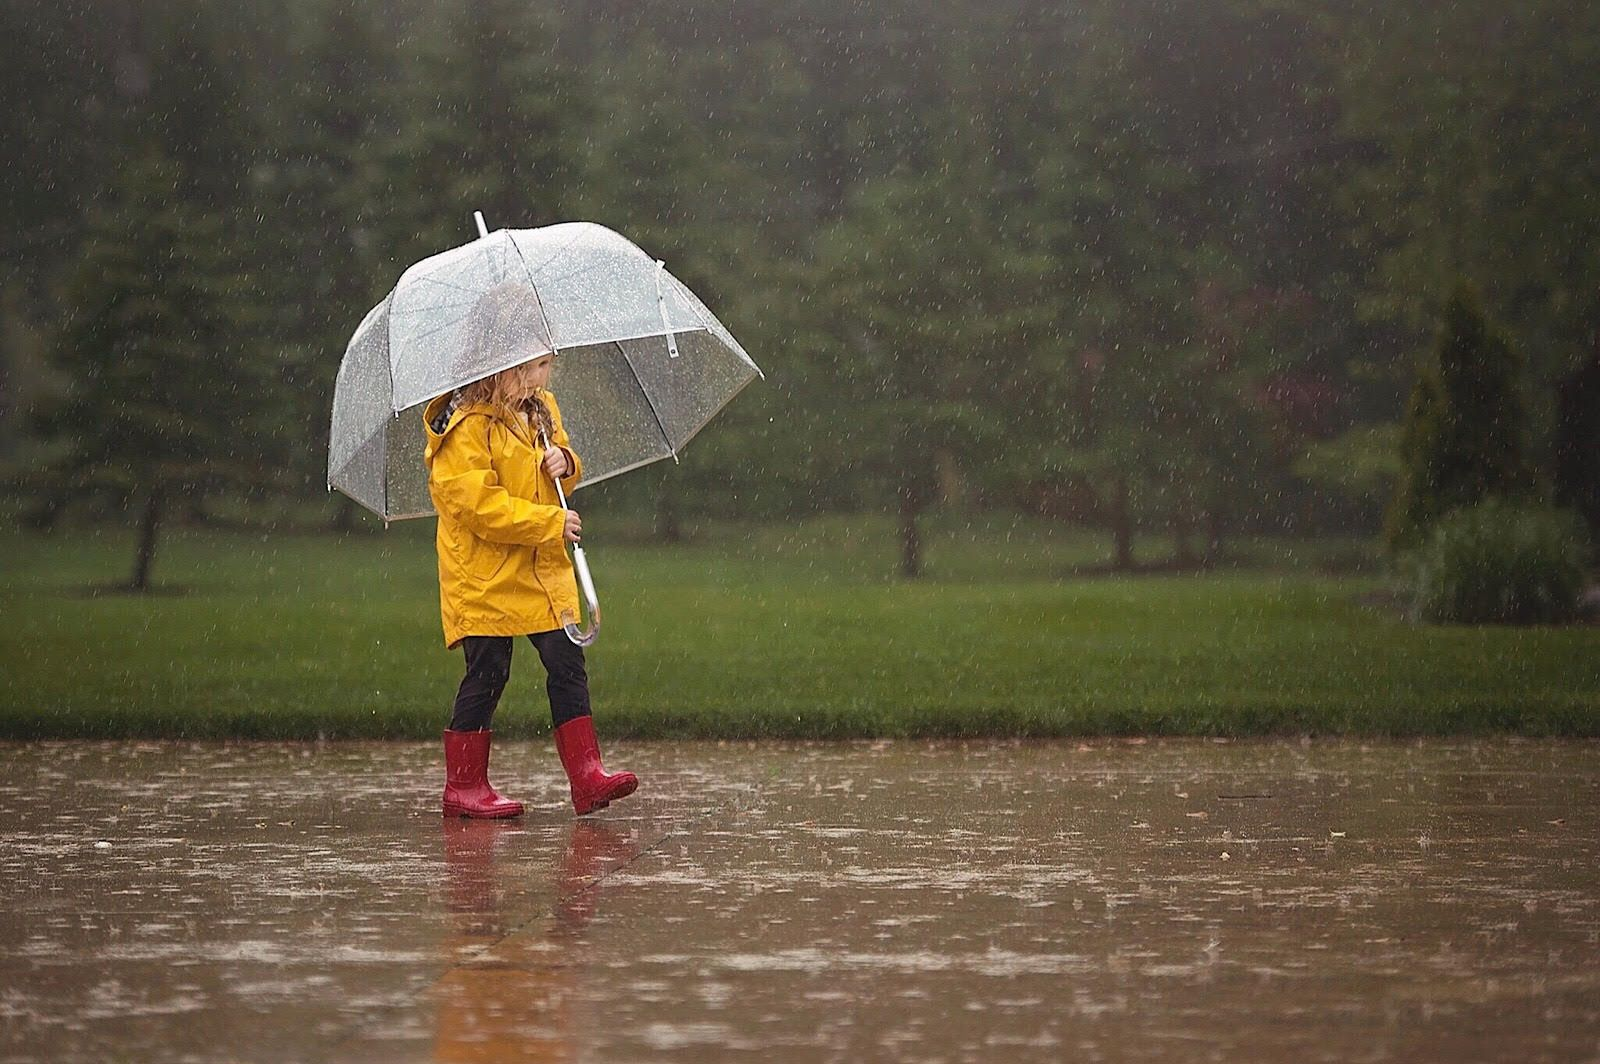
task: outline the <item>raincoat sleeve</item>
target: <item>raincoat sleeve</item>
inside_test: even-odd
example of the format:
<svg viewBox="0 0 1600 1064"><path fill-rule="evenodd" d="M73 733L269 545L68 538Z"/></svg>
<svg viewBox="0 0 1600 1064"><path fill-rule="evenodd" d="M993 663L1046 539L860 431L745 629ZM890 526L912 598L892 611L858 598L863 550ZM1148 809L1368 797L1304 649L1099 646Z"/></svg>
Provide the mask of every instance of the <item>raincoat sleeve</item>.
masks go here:
<svg viewBox="0 0 1600 1064"><path fill-rule="evenodd" d="M431 465L430 486L436 507L480 538L497 543L533 546L562 541L566 513L561 507L539 504L513 495L502 486L492 466L488 435L471 417L451 429L439 443Z"/></svg>
<svg viewBox="0 0 1600 1064"><path fill-rule="evenodd" d="M561 479L563 490L570 493L581 478L583 468L581 459L571 446L569 437L563 425L559 407L551 395L549 401L554 429L554 443L564 451L571 463L571 471Z"/></svg>

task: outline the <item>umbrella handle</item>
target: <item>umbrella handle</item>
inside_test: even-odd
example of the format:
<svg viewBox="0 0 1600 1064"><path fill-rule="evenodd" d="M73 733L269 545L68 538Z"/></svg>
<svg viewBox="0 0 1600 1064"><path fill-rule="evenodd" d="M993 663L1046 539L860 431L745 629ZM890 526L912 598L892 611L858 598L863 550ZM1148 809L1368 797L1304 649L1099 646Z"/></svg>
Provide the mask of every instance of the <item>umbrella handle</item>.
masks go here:
<svg viewBox="0 0 1600 1064"><path fill-rule="evenodd" d="M579 627L576 618L572 618L569 611L563 615L563 628L570 641L580 647L592 645L597 638L600 627L600 608L584 551L581 547L573 546L572 558L588 609L589 623L587 630Z"/></svg>
<svg viewBox="0 0 1600 1064"><path fill-rule="evenodd" d="M579 626L579 618L571 616L570 611L564 611L562 618L563 629L571 642L580 647L585 647L594 643L597 638L600 626L600 607L584 551L580 546L574 545L572 549L572 560L588 608L589 624L587 630ZM568 509L566 497L559 478L552 476L562 509ZM547 451L552 445L541 429L540 437Z"/></svg>

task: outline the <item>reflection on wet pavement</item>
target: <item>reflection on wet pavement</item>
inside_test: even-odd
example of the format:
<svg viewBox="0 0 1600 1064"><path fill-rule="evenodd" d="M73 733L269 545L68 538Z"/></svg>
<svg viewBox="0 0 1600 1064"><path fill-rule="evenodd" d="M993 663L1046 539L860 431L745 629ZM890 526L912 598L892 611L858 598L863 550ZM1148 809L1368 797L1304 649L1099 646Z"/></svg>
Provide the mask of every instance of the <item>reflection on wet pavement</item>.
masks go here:
<svg viewBox="0 0 1600 1064"><path fill-rule="evenodd" d="M436 813L441 770L432 744L8 744L1 751L0 1059L489 1060L667 1059L866 1060L1564 1060L1600 1058L1600 744L1514 741L1400 744L1095 741L1091 743L615 744L614 759L641 774L640 794L594 818L574 821L553 751L538 742L497 747L496 782L530 809L515 822L443 821Z"/></svg>

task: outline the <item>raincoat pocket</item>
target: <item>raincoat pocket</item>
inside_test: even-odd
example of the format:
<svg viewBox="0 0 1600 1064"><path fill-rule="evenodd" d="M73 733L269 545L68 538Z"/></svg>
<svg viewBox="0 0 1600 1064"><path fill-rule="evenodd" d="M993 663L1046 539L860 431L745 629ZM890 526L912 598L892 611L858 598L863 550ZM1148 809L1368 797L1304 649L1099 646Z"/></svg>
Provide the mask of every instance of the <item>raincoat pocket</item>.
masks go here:
<svg viewBox="0 0 1600 1064"><path fill-rule="evenodd" d="M463 569L467 575L480 581L487 582L497 576L509 560L514 547L474 538L467 539Z"/></svg>

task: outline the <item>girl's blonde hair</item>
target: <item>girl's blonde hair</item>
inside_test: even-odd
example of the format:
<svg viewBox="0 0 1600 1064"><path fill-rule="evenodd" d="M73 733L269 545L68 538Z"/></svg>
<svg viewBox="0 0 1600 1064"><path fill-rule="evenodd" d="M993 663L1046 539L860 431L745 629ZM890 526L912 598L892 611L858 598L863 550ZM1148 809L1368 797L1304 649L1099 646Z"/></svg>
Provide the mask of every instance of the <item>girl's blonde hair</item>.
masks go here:
<svg viewBox="0 0 1600 1064"><path fill-rule="evenodd" d="M553 420L541 394L531 395L525 402L513 398L512 383L514 376L523 368L520 364L463 386L460 390L462 403L479 403L486 404L504 413L508 420L525 420L543 439L554 440Z"/></svg>

